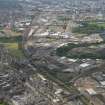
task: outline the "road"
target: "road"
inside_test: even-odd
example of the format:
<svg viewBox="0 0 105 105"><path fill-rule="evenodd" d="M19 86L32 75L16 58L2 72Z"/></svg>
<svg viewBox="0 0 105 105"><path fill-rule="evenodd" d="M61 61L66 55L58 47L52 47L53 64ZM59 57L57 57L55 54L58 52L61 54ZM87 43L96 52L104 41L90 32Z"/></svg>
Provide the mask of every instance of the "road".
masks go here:
<svg viewBox="0 0 105 105"><path fill-rule="evenodd" d="M56 68L56 66L60 67L61 70L62 68L62 67L59 62L54 59L53 60L53 56L48 55L50 50L46 50L45 47L39 47L39 50L38 47L35 54L34 54L35 56L35 60L36 58L37 60L35 63L34 60L33 61L32 56L30 56L30 50L29 52L27 41L28 41L28 37L31 37L32 34L33 36L32 29L34 33L34 31L31 27L28 33L27 31L27 35L25 32L25 36L23 38L23 45L22 45L23 47L25 56L28 58L30 63L33 68L37 69L37 72L40 73L45 77L56 83L62 88L68 91L69 93L74 92L74 94L78 94L77 95L81 93L77 90L78 89L71 84L71 86L66 85L65 83L56 78L50 74L48 74L50 73L46 70L49 69L48 65L55 65ZM79 96L79 98L83 103L85 105L90 105L89 100L84 96ZM43 71L44 72L39 72L39 71ZM40 52L38 53L36 52ZM37 53L37 55L35 55L36 54ZM56 65L55 63L56 61ZM57 64L58 62L58 66ZM41 50L42 49L44 50Z"/></svg>

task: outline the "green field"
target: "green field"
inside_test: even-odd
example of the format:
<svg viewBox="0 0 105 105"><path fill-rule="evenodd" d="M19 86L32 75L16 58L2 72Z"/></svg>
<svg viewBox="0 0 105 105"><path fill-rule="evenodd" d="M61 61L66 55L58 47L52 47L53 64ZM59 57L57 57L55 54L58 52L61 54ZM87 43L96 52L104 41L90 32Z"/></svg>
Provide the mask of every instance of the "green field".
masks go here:
<svg viewBox="0 0 105 105"><path fill-rule="evenodd" d="M0 102L0 105L9 105L5 102Z"/></svg>
<svg viewBox="0 0 105 105"><path fill-rule="evenodd" d="M2 103L0 105L4 105L6 104Z"/></svg>
<svg viewBox="0 0 105 105"><path fill-rule="evenodd" d="M103 48L100 52L97 47L97 46L101 45L105 45L105 42L101 42L99 43L93 43L87 44L89 43L77 44L69 43L68 45L64 46L61 47L56 50L56 53L57 55L63 57L61 56L65 56L69 58L73 58L78 59L76 58L83 59L87 59L85 58L94 59L105 59L104 48L103 46Z"/></svg>
<svg viewBox="0 0 105 105"><path fill-rule="evenodd" d="M1 37L0 40L0 44L4 45L9 51L10 54L15 57L21 59L25 58L23 52L21 48L22 37L20 36L17 36L13 37Z"/></svg>
<svg viewBox="0 0 105 105"><path fill-rule="evenodd" d="M79 26L72 29L72 31L73 33L86 34L99 33L103 31L104 29L105 31L105 22L99 22L91 21L89 22L81 22Z"/></svg>
<svg viewBox="0 0 105 105"><path fill-rule="evenodd" d="M5 43L4 45L9 51L9 52L11 55L17 57L15 58L19 58L24 59L24 55L20 47L19 43Z"/></svg>
<svg viewBox="0 0 105 105"><path fill-rule="evenodd" d="M22 39L22 37L20 36L15 36L13 37L0 37L0 43L21 43Z"/></svg>

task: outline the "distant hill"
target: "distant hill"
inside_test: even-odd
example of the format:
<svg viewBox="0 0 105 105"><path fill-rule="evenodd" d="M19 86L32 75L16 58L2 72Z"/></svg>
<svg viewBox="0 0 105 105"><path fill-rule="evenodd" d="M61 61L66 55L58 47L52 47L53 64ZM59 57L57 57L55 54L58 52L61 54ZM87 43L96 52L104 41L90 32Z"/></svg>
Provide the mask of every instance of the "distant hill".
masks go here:
<svg viewBox="0 0 105 105"><path fill-rule="evenodd" d="M19 1L17 0L0 0L0 9L6 9L4 8L9 9L18 8L19 6Z"/></svg>

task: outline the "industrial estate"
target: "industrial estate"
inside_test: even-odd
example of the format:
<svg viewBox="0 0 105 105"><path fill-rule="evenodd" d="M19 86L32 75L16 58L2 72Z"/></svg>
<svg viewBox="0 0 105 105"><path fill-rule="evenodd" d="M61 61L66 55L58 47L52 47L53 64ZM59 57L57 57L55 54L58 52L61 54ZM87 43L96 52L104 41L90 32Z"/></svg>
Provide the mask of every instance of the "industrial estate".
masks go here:
<svg viewBox="0 0 105 105"><path fill-rule="evenodd" d="M0 105L105 105L105 0L0 0Z"/></svg>

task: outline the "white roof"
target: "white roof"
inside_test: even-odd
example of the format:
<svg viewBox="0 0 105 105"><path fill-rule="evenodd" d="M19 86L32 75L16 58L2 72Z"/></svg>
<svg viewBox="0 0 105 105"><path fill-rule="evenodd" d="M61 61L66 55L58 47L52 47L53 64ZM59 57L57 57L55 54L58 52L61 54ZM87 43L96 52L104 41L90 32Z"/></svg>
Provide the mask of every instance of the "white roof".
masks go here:
<svg viewBox="0 0 105 105"><path fill-rule="evenodd" d="M54 33L50 35L54 36L58 36L60 34L56 33Z"/></svg>
<svg viewBox="0 0 105 105"><path fill-rule="evenodd" d="M49 35L49 32L45 32L40 34L41 36L45 36Z"/></svg>
<svg viewBox="0 0 105 105"><path fill-rule="evenodd" d="M42 18L41 21L46 22L49 20L45 20L47 19Z"/></svg>
<svg viewBox="0 0 105 105"><path fill-rule="evenodd" d="M23 31L25 29L23 28L19 28L19 30Z"/></svg>
<svg viewBox="0 0 105 105"><path fill-rule="evenodd" d="M55 103L61 100L57 99L53 99L54 104Z"/></svg>
<svg viewBox="0 0 105 105"><path fill-rule="evenodd" d="M78 60L76 59L68 59L68 61L75 62Z"/></svg>
<svg viewBox="0 0 105 105"><path fill-rule="evenodd" d="M63 43L59 45L58 48L68 44L69 43Z"/></svg>
<svg viewBox="0 0 105 105"><path fill-rule="evenodd" d="M101 83L101 85L105 85L105 81L99 82Z"/></svg>
<svg viewBox="0 0 105 105"><path fill-rule="evenodd" d="M38 76L44 81L47 79L42 76L43 75L38 74Z"/></svg>
<svg viewBox="0 0 105 105"><path fill-rule="evenodd" d="M89 63L84 63L80 64L80 67L86 67L90 65Z"/></svg>
<svg viewBox="0 0 105 105"><path fill-rule="evenodd" d="M50 46L50 44L49 43L45 43L45 44L42 45L44 46Z"/></svg>
<svg viewBox="0 0 105 105"><path fill-rule="evenodd" d="M61 60L66 59L66 57L62 57L59 59L63 59Z"/></svg>
<svg viewBox="0 0 105 105"><path fill-rule="evenodd" d="M30 22L27 22L26 25L30 25Z"/></svg>
<svg viewBox="0 0 105 105"><path fill-rule="evenodd" d="M63 70L63 72L74 72L74 69L72 69L68 68L68 69Z"/></svg>
<svg viewBox="0 0 105 105"><path fill-rule="evenodd" d="M31 29L28 35L29 37L33 34L34 30L35 29Z"/></svg>
<svg viewBox="0 0 105 105"><path fill-rule="evenodd" d="M97 94L96 91L91 88L85 90L91 95L93 95Z"/></svg>
<svg viewBox="0 0 105 105"><path fill-rule="evenodd" d="M60 89L56 89L58 90L54 93L57 94L59 94L64 90Z"/></svg>

